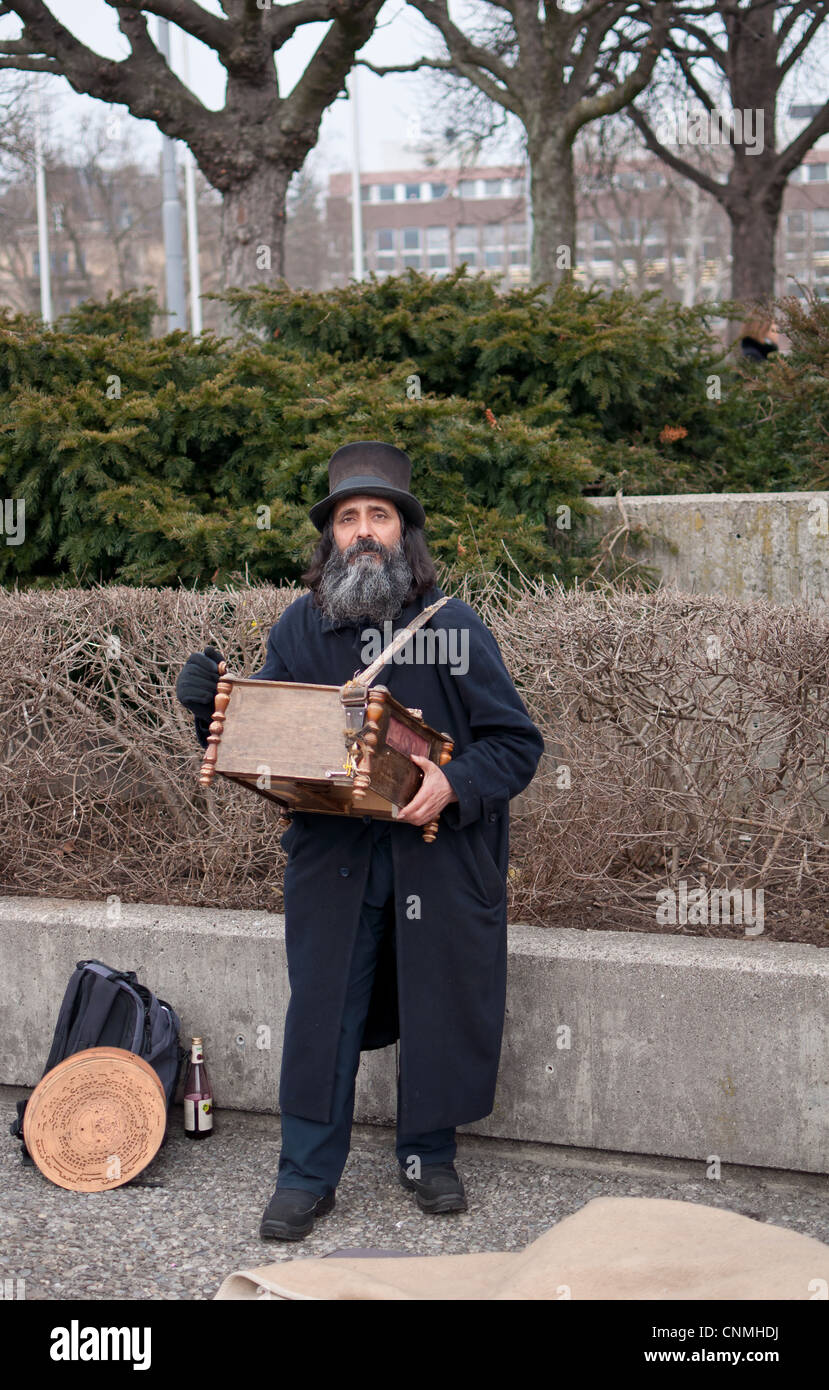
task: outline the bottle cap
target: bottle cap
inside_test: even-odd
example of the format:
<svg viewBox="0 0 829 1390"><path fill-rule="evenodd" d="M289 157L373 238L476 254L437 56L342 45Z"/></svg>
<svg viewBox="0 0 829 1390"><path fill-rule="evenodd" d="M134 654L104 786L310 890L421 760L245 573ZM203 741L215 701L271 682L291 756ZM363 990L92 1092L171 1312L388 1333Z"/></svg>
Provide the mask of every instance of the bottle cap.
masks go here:
<svg viewBox="0 0 829 1390"><path fill-rule="evenodd" d="M202 1037L192 1037L192 1045L202 1045Z"/></svg>

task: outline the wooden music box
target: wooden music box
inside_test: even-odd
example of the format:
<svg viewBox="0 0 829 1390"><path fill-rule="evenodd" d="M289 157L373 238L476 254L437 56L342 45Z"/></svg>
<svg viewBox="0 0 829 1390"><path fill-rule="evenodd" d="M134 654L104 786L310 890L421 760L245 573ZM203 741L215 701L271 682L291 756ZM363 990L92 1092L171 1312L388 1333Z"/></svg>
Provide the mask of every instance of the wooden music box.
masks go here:
<svg viewBox="0 0 829 1390"><path fill-rule="evenodd" d="M383 685L370 689L357 678L342 687L228 677L221 662L214 712L200 778L201 785L209 786L215 773L272 799L289 814L292 810L392 820L415 795L424 775L409 754L419 754L442 766L452 758L453 738L426 725L419 710L404 708ZM425 842L433 842L438 827L437 819L422 827Z"/></svg>

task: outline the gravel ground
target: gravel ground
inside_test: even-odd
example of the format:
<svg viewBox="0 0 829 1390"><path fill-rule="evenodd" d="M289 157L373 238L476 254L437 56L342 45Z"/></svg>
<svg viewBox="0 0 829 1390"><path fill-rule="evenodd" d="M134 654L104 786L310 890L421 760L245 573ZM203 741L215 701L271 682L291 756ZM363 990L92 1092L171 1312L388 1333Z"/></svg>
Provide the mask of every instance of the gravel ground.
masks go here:
<svg viewBox="0 0 829 1390"><path fill-rule="evenodd" d="M398 1186L392 1130L355 1125L351 1152L332 1213L318 1220L311 1235L299 1243L264 1241L257 1236L260 1218L274 1187L280 1140L279 1116L219 1111L210 1144L185 1142L181 1105L172 1109L169 1142L134 1182L105 1193L85 1194L63 1190L20 1161L19 1146L8 1133L17 1101L31 1090L0 1086L0 1109L4 1138L0 1171L4 1198L0 1215L0 1278L24 1279L27 1300L94 1299L211 1300L224 1277L234 1270L361 1245L424 1254L518 1250L596 1196L645 1196L697 1202L725 1208L829 1242L829 1180L824 1176L724 1165L720 1181L706 1180L704 1163L460 1136L456 1164L464 1178L470 1212L431 1217L418 1211L414 1196Z"/></svg>

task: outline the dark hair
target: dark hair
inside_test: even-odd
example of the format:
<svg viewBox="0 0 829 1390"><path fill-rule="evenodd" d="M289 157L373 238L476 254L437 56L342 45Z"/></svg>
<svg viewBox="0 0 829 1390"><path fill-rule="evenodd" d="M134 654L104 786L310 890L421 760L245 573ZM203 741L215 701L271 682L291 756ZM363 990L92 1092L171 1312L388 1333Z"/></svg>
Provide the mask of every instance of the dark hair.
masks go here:
<svg viewBox="0 0 829 1390"><path fill-rule="evenodd" d="M401 525L401 538L405 557L412 572L413 580L405 599L406 603L427 592L437 584L437 573L425 539L424 529L407 521L400 509L396 507ZM314 601L318 602L317 595L319 586L326 563L335 545L333 534L333 510L327 518L321 537L314 551L306 571L301 577L302 582L313 592Z"/></svg>

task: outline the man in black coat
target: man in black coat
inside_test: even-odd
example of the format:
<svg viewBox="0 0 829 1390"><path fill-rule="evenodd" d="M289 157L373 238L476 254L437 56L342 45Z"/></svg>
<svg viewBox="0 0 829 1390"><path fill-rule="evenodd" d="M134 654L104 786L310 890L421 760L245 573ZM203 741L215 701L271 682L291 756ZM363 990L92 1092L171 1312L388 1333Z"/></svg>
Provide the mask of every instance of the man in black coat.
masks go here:
<svg viewBox="0 0 829 1390"><path fill-rule="evenodd" d="M496 641L469 605L451 597L376 677L404 706L419 708L426 723L454 738L453 759L443 767L412 754L425 775L416 794L393 821L297 812L281 841L289 856L284 879L286 946L291 995L285 1023L279 1098L283 1134L276 1187L259 1229L263 1238L301 1239L334 1204L334 1194L348 1156L359 1053L399 1041L397 1152L401 1185L414 1191L421 1210L434 1214L468 1209L463 1185L454 1165L456 1126L486 1117L493 1108L505 1009L509 801L530 782L545 746L505 668ZM411 460L395 446L368 440L343 446L329 460L329 495L309 513L323 535L303 580L310 591L291 604L269 633L266 662L255 678L340 686L379 654L393 634L442 596L423 534L424 510L410 491ZM194 712L199 740L205 744L221 654L210 648L189 658L176 684L178 697ZM422 827L439 816L440 830L433 843L423 842Z"/></svg>

